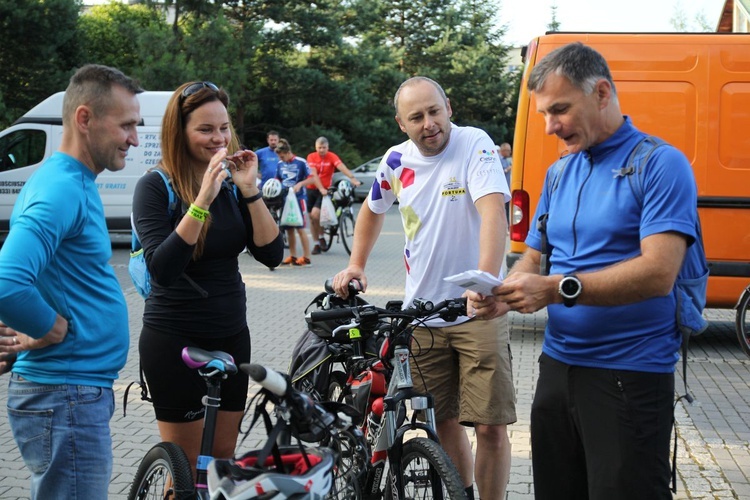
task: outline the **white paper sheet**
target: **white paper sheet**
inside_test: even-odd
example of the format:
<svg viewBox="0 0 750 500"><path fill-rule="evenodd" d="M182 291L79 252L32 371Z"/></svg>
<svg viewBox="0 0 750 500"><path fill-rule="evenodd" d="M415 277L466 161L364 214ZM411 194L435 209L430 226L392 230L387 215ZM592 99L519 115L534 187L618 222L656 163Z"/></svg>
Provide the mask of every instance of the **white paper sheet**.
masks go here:
<svg viewBox="0 0 750 500"><path fill-rule="evenodd" d="M492 288L501 284L502 281L488 272L477 270L470 270L455 275L443 278L446 281L455 284L461 287L481 294L487 296L492 294Z"/></svg>

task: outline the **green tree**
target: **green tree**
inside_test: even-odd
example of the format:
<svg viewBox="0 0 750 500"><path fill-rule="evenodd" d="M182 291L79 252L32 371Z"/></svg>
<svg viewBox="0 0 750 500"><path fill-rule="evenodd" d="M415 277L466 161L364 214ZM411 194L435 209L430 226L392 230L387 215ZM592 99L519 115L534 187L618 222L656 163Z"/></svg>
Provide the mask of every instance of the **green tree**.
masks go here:
<svg viewBox="0 0 750 500"><path fill-rule="evenodd" d="M147 33L151 31L166 33L168 29L163 13L149 8L143 5L128 5L118 2L112 1L107 4L92 7L86 14L79 16L78 27L82 42L82 56L85 61L116 67L128 75L135 75L142 69L149 50L144 50L149 46L144 43Z"/></svg>
<svg viewBox="0 0 750 500"><path fill-rule="evenodd" d="M34 105L50 95L66 88L69 78L80 63L78 40L76 36L76 24L80 7L80 0L0 0L0 55L0 121L0 125L7 126Z"/></svg>
<svg viewBox="0 0 750 500"><path fill-rule="evenodd" d="M550 8L551 14L551 18L550 22L547 26L547 30L553 32L560 31L561 25L557 18L557 11L558 7L557 4L552 4Z"/></svg>

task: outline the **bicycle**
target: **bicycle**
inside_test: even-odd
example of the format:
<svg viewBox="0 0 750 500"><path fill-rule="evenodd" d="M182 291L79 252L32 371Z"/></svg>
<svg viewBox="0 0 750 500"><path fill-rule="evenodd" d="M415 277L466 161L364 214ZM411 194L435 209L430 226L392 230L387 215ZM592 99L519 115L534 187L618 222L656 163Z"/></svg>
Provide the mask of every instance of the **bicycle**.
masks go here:
<svg viewBox="0 0 750 500"><path fill-rule="evenodd" d="M128 495L129 500L157 499L204 499L213 498L209 492L210 466L215 462L211 456L220 399L221 382L239 371L231 355L220 351L207 351L193 347L185 347L182 352L182 359L188 366L197 370L207 384L207 393L203 400L205 407L204 424L199 457L197 461L195 482L190 464L184 451L177 444L166 442L158 443L149 450L140 463ZM288 414L294 414L294 421L290 418L279 422L279 430L286 427L292 435L299 435L301 425L309 434L313 430L319 434L324 431L330 436L325 447L333 457L328 461L326 452L307 449L269 447L273 452L273 458L287 464L301 453L317 455L316 463L330 462L329 470L333 470L333 464L338 463L338 456L347 453L351 456L357 451L365 448L363 435L352 429L351 419L343 413L334 413L323 406L307 403L313 399L293 389L284 392L284 398L273 399L279 408L286 406ZM349 491L344 483L349 482L352 472L339 467L337 473L324 493L335 495L326 498L350 498L337 495ZM305 479L320 478L320 469L313 467L311 462L307 462L310 473ZM244 458L264 456L265 449L249 452ZM298 477L289 481L296 484L307 482ZM277 464L276 473L284 468ZM242 364L241 369L247 373L248 369ZM338 449L333 449L331 444L337 444ZM299 473L307 474L307 469ZM259 462L265 466L264 459Z"/></svg>
<svg viewBox="0 0 750 500"><path fill-rule="evenodd" d="M351 183L347 180L342 180L338 184L336 189L331 198L336 211L337 220L336 224L322 227L323 233L323 237L326 241L326 252L330 249L333 243L334 238L341 241L347 253L351 256L352 243L355 225L355 217L353 208L354 200L353 188Z"/></svg>
<svg viewBox="0 0 750 500"><path fill-rule="evenodd" d="M435 428L434 401L430 394L415 390L411 376L409 357L411 334L415 325L431 318L441 317L447 321L454 321L459 315L466 315L466 299L447 299L436 304L416 298L410 308L402 309L402 301L390 301L384 309L368 304L362 304L309 312L305 317L310 329L335 348L340 347L342 337L347 337L352 346L352 359L345 363L346 372L330 371L324 386L330 387L342 380L347 380L340 389L339 400L352 404L362 414L359 421L371 450L371 459L364 479L363 498L368 499L394 499L409 498L464 499L466 495L461 478L447 454L440 446ZM362 353L365 340L380 336L382 341L378 355L370 358ZM405 433L415 430L421 431L426 437L416 436L405 440ZM350 294L357 294L358 285L354 282L349 285ZM412 416L408 419L406 413L406 401L411 402ZM387 460L389 465L384 488L381 484ZM329 280L326 284L326 291L333 293ZM422 414L425 423L418 421L418 414Z"/></svg>
<svg viewBox="0 0 750 500"><path fill-rule="evenodd" d="M748 315L748 309L750 306L750 284L741 295L735 308L736 310L736 331L740 345L745 354L750 358L750 318Z"/></svg>

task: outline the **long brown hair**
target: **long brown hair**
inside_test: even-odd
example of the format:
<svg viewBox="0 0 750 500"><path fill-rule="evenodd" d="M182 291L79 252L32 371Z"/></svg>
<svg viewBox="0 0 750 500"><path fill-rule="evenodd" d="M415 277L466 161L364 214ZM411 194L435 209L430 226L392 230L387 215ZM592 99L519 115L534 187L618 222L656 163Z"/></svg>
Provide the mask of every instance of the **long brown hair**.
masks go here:
<svg viewBox="0 0 750 500"><path fill-rule="evenodd" d="M184 203L188 204L195 200L200 190L201 184L192 171L186 131L186 125L189 115L196 109L209 102L220 101L227 109L229 105L229 95L222 89L214 90L211 86L204 83L202 88L187 96L182 96L185 89L199 82L187 82L176 89L168 103L163 117L161 135L161 166L171 179L173 188L180 200ZM210 216L204 224L198 239L193 256L195 260L202 255L206 234L210 225ZM230 154L238 148L238 142L234 129L230 124L232 138L227 147Z"/></svg>

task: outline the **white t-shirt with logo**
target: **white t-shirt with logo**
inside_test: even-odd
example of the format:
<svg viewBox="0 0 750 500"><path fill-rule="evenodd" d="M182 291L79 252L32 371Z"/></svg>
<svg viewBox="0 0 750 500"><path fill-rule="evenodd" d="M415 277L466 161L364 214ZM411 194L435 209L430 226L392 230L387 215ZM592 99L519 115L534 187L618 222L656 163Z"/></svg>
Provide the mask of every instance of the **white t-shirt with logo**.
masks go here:
<svg viewBox="0 0 750 500"><path fill-rule="evenodd" d="M437 302L449 298L461 297L465 289L443 281L444 277L478 268L481 218L474 204L479 198L492 193L504 193L506 202L510 199L508 186L502 169L498 150L488 135L480 129L452 125L449 142L445 150L436 156L424 157L411 140L390 148L383 157L376 174L377 184L373 186L368 197L369 206L374 213L385 213L397 199L405 233L404 259L406 278L404 306L410 305L415 297ZM444 326L448 324L438 320L429 323L436 326ZM468 319L460 318L457 324Z"/></svg>

